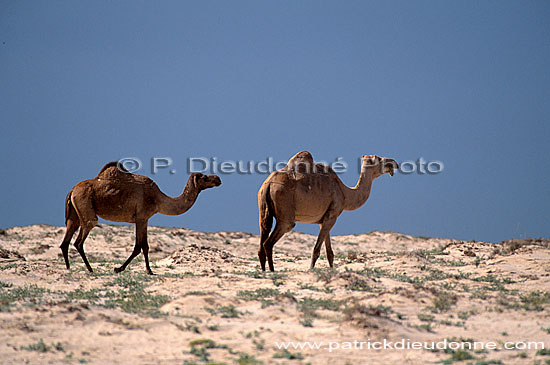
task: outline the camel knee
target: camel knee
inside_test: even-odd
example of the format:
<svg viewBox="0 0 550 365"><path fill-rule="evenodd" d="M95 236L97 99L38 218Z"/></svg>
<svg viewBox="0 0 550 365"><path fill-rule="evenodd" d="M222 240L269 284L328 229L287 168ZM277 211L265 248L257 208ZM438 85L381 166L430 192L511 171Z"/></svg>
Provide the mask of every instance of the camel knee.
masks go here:
<svg viewBox="0 0 550 365"><path fill-rule="evenodd" d="M314 256L319 257L320 255L321 250L322 246L322 243L319 243L315 245L312 252L312 256Z"/></svg>
<svg viewBox="0 0 550 365"><path fill-rule="evenodd" d="M280 224L280 228L283 235L289 232L295 227L296 223L294 222L283 222Z"/></svg>
<svg viewBox="0 0 550 365"><path fill-rule="evenodd" d="M98 222L97 218L94 219L96 220L89 220L85 222L84 221L81 225L82 237L86 237L89 232L96 226Z"/></svg>
<svg viewBox="0 0 550 365"><path fill-rule="evenodd" d="M264 266L265 266L265 264L267 256L265 251L263 250L259 250L258 252L258 256L261 264Z"/></svg>
<svg viewBox="0 0 550 365"><path fill-rule="evenodd" d="M320 256L320 250L315 250L312 254L312 260L317 260Z"/></svg>
<svg viewBox="0 0 550 365"><path fill-rule="evenodd" d="M271 231L272 227L272 222L262 221L260 221L260 230L262 233L265 232L269 233Z"/></svg>
<svg viewBox="0 0 550 365"><path fill-rule="evenodd" d="M258 256L259 256L261 260L263 258L261 257L265 258L266 254L265 250L263 246L262 245L258 251Z"/></svg>
<svg viewBox="0 0 550 365"><path fill-rule="evenodd" d="M142 251L142 247L138 245L135 245L133 250L132 252L132 256L134 256L134 257L138 255Z"/></svg>

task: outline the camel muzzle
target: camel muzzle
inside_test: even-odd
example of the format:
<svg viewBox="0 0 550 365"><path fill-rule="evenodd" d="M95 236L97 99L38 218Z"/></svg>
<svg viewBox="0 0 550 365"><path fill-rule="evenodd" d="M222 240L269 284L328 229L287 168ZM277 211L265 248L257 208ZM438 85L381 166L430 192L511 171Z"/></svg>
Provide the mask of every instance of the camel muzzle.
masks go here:
<svg viewBox="0 0 550 365"><path fill-rule="evenodd" d="M222 184L221 179L217 176L215 174L212 180L212 184L213 183L215 187L220 186Z"/></svg>
<svg viewBox="0 0 550 365"><path fill-rule="evenodd" d="M393 160L386 160L385 162L385 166L387 170L387 172L391 175L389 176L394 176L394 170L398 170L399 168L399 166L397 162Z"/></svg>

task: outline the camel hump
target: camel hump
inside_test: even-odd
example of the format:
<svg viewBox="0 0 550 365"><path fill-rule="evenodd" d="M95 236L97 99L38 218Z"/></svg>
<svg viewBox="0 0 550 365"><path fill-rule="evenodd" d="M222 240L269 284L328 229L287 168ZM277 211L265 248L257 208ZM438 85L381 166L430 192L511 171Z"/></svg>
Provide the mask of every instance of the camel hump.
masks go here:
<svg viewBox="0 0 550 365"><path fill-rule="evenodd" d="M112 161L103 166L103 167L98 174L98 176L102 175L106 170L113 167L118 171L126 173L130 173L129 172L119 161Z"/></svg>
<svg viewBox="0 0 550 365"><path fill-rule="evenodd" d="M307 151L301 151L294 155L288 162L284 169L284 170L288 171L292 171L300 173L310 173L314 172L315 165L313 159L312 155Z"/></svg>
<svg viewBox="0 0 550 365"><path fill-rule="evenodd" d="M332 175L336 175L336 174L330 165L326 165L321 163L316 163L315 166L315 173L320 174Z"/></svg>

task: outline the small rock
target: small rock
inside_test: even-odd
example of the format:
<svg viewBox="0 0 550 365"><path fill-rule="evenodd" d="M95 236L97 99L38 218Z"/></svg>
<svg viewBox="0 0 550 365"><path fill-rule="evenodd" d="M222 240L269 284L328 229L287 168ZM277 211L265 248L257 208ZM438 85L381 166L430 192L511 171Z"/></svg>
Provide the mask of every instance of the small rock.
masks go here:
<svg viewBox="0 0 550 365"><path fill-rule="evenodd" d="M464 255L470 257L476 257L476 255L472 250L471 248L468 248L463 251L463 253Z"/></svg>

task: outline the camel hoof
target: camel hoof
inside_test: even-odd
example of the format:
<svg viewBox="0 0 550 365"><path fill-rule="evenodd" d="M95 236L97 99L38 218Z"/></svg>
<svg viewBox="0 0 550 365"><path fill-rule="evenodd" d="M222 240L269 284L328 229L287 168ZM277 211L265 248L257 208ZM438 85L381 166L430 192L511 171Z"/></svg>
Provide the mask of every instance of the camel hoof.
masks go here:
<svg viewBox="0 0 550 365"><path fill-rule="evenodd" d="M116 273L120 273L121 272L125 270L121 268L114 268L114 272Z"/></svg>
<svg viewBox="0 0 550 365"><path fill-rule="evenodd" d="M148 270L147 273L149 275L156 275L150 270Z"/></svg>

